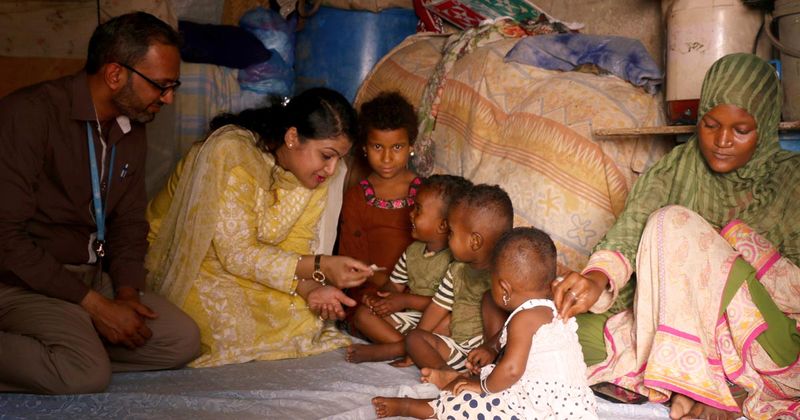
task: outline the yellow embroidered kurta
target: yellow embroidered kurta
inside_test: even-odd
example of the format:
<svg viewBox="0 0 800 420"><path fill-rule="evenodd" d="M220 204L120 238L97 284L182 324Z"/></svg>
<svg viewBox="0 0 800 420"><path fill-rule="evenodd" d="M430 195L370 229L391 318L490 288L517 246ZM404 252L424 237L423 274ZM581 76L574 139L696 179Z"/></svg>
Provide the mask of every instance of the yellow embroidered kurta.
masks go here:
<svg viewBox="0 0 800 420"><path fill-rule="evenodd" d="M160 227L147 266L153 265L153 283L157 290L172 300L197 322L201 330L202 354L190 366L203 367L251 361L300 357L320 353L349 344L349 340L330 323L324 323L309 310L301 297L291 294L296 286L293 277L299 255L312 254L327 193L327 184L312 190L303 187L291 173L275 165L273 157L258 150L251 133L231 126L222 128L210 136L192 163L185 163L169 211L162 221L152 207L148 213L152 223ZM173 207L180 204L186 208L182 211ZM163 196L153 200L163 203Z"/></svg>

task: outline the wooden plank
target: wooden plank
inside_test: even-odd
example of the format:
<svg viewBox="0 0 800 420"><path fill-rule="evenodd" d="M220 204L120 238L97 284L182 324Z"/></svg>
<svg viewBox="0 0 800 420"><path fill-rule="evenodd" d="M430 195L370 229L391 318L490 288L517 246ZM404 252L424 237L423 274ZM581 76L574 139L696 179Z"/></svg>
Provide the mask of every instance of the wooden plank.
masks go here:
<svg viewBox="0 0 800 420"><path fill-rule="evenodd" d="M681 125L679 126L662 126L652 127L630 128L616 128L606 129L600 128L593 131L593 135L599 137L628 136L653 135L665 135L688 134L694 133L696 126L692 125ZM794 121L790 122L781 122L779 126L779 130L786 131L795 131L800 130L800 121Z"/></svg>

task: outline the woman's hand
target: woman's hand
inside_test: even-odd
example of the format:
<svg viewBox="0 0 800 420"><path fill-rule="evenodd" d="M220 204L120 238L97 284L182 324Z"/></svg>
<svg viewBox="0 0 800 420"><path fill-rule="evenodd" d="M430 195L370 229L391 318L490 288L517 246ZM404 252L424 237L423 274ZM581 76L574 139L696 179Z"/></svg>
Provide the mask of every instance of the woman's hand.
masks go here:
<svg viewBox="0 0 800 420"><path fill-rule="evenodd" d="M337 319L344 319L345 313L342 304L351 307L356 305L356 301L348 297L340 290L332 286L322 286L311 290L306 297L306 301L310 309L314 312L318 314L320 318L324 320Z"/></svg>
<svg viewBox="0 0 800 420"><path fill-rule="evenodd" d="M569 273L561 281L557 280L552 283L555 304L558 309L559 315L564 321L578 314L587 312L597 301L605 288L607 287L609 280L604 274L598 271L593 271L584 275L574 272Z"/></svg>
<svg viewBox="0 0 800 420"><path fill-rule="evenodd" d="M367 265L355 259L345 256L330 256L324 255L320 261L320 268L330 283L341 289L354 287L363 283L366 279L374 274L373 270Z"/></svg>
<svg viewBox="0 0 800 420"><path fill-rule="evenodd" d="M458 395L465 391L470 391L479 394L483 393L482 392L479 379L473 378L459 377L453 381L452 395Z"/></svg>

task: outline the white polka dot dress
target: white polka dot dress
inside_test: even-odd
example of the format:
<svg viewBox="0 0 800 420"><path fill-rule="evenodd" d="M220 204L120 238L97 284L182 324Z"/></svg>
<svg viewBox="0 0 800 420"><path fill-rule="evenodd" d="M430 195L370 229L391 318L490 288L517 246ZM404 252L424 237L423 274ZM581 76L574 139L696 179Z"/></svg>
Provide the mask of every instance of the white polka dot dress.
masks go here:
<svg viewBox="0 0 800 420"><path fill-rule="evenodd" d="M586 383L585 374L586 369L577 335L577 324L574 318L565 323L558 319L553 301L546 299L532 299L522 304L509 316L500 338L500 347L505 347L507 340L507 325L518 312L540 306L547 306L553 310L554 319L551 323L541 326L533 337L525 372L518 382L507 389L497 393L483 394L464 392L455 396L444 390L438 399L430 402L438 419L463 419L496 420L516 419L520 420L597 419L594 396ZM486 378L494 368L493 364L483 367L480 377Z"/></svg>

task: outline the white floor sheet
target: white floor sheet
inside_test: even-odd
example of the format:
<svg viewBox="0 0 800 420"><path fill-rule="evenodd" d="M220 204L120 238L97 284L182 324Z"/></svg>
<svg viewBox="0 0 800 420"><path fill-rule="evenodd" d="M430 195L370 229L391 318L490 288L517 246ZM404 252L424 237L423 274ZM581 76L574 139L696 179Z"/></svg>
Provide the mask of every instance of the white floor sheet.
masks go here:
<svg viewBox="0 0 800 420"><path fill-rule="evenodd" d="M250 363L213 368L115 374L106 393L65 396L42 396L19 394L0 394L0 419L37 418L60 419L193 419L375 419L370 401L375 395L389 396L436 397L438 390L432 385L419 383L419 370L414 367L398 369L383 363L349 364L344 359L344 348L316 356L300 359ZM613 404L599 399L599 415L604 419L668 419L666 407L657 404L631 405Z"/></svg>

